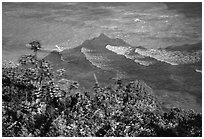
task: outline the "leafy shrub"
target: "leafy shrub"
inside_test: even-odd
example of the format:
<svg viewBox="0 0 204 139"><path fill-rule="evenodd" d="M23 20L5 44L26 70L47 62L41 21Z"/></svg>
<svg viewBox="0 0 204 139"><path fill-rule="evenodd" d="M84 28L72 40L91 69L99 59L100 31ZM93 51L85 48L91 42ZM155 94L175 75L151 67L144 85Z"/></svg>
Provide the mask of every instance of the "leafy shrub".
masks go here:
<svg viewBox="0 0 204 139"><path fill-rule="evenodd" d="M163 112L156 98L145 83L137 80L126 84L122 84L122 81L118 81L114 86L102 88L96 83L92 92L79 92L77 89L79 84L75 82L65 89L66 85L62 88L56 83L54 83L54 77L51 66L46 60L38 60L35 56L29 55L22 57L19 61L20 65L16 66L3 66L2 71L2 132L3 136L36 136L45 136L54 137L59 136L74 137L72 136L83 137L93 136L102 137L109 137L113 136L116 137L155 136L202 136L202 115L191 110L184 110L177 108L173 108L168 112ZM92 93L94 95L88 95Z"/></svg>

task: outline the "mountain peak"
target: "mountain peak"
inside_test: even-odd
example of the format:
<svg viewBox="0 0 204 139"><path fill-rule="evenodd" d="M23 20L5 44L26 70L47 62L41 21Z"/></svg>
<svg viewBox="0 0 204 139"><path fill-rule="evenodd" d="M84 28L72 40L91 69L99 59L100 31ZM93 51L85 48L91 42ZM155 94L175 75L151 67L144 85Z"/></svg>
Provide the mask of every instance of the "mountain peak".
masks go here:
<svg viewBox="0 0 204 139"><path fill-rule="evenodd" d="M98 36L100 37L104 37L108 38L108 36L107 36L103 33L102 33Z"/></svg>
<svg viewBox="0 0 204 139"><path fill-rule="evenodd" d="M103 33L101 33L98 38L110 38L107 36Z"/></svg>
<svg viewBox="0 0 204 139"><path fill-rule="evenodd" d="M123 40L119 38L110 38L103 33L101 33L98 37L92 38L94 39L84 41L80 47L80 48L85 47L83 48L94 49L105 49L106 51L106 47L107 45L116 46L131 46L131 45L127 43Z"/></svg>

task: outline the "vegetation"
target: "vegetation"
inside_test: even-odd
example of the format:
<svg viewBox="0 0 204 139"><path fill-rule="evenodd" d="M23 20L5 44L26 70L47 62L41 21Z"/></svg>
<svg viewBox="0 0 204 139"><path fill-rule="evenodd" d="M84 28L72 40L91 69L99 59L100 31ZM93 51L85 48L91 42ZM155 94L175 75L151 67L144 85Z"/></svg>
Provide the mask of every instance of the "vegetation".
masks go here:
<svg viewBox="0 0 204 139"><path fill-rule="evenodd" d="M34 51L34 54L36 58L37 56L37 51L41 49L39 48L42 48L40 42L36 40L33 41L28 44L32 47L30 49Z"/></svg>
<svg viewBox="0 0 204 139"><path fill-rule="evenodd" d="M137 81L135 81L125 84L118 80L114 85L103 88L96 83L91 92L78 91L78 84L75 82L72 84L66 86L66 89L60 87L59 84L54 82L56 75L54 77L51 66L47 61L38 59L35 55L25 55L19 61L20 65L11 64L3 65L2 72L2 135L5 137L18 137L22 136L45 137L54 137L59 136L74 137L87 137L91 136L104 137L111 137L109 136L119 137L130 136L128 137L145 136L202 136L202 115L191 110L183 110L179 108L172 108L167 112L162 111L162 110L154 95L152 94Z"/></svg>

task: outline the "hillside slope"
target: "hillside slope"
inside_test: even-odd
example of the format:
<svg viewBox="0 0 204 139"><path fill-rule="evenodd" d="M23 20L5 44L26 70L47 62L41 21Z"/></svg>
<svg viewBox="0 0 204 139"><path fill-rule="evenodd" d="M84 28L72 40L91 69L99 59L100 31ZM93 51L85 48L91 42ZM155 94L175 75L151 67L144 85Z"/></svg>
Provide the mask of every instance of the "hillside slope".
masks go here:
<svg viewBox="0 0 204 139"><path fill-rule="evenodd" d="M117 38L113 40L104 34L102 34L95 38L86 41L79 46L73 49L65 50L61 53L64 61L60 61L58 57L54 60L55 55L51 56L51 55L44 58L53 63L54 70L62 69L66 70L63 76L63 78L74 80L79 82L81 86L88 89L92 86L95 81L93 75L94 73L96 75L100 84L104 86L113 82L115 78L119 78L125 80L123 81L128 81L136 79L143 80L154 89L155 94L165 103L164 105L168 107L171 106L179 106L183 108L190 108L195 109L200 112L202 108L202 78L201 73L196 71L201 70L201 60L196 63L191 63L175 65L168 64L168 62L162 61L157 59L158 56L162 58L166 58L168 60L168 55L166 56L160 55L159 51L163 52L163 51L173 55L171 55L173 60L176 58L173 51L161 49L155 50L156 55L153 57L145 55L141 55L135 52L136 49L146 53L151 50L142 47L142 46L137 47L133 47L128 44L122 40ZM178 58L177 60L183 60ZM186 62L184 57L184 62Z"/></svg>
<svg viewBox="0 0 204 139"><path fill-rule="evenodd" d="M154 96L153 91L147 84L139 80L124 83L120 80L116 80L115 83L105 87L95 84L91 91L79 90L77 83L68 81L69 86L65 89L53 82L53 73L48 62L44 60L37 60L35 56L31 63L28 57L26 63L33 64L33 68L26 69L15 65L10 65L3 66L2 83L2 136L5 137L142 137L185 137L190 136L195 137L202 136L202 114L191 110L186 110L174 107L164 111L162 110L157 98ZM20 64L25 64L21 62Z"/></svg>

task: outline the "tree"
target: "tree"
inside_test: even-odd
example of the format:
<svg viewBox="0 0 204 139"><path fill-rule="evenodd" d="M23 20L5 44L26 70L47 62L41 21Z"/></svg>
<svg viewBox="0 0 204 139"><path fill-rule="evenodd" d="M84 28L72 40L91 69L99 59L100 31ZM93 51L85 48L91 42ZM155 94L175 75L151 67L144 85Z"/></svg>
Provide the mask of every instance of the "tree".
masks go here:
<svg viewBox="0 0 204 139"><path fill-rule="evenodd" d="M31 45L31 50L35 51L34 52L35 57L37 57L37 52L41 47L42 49L40 42L36 40L33 41L28 44Z"/></svg>

